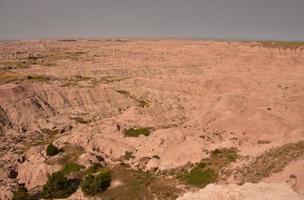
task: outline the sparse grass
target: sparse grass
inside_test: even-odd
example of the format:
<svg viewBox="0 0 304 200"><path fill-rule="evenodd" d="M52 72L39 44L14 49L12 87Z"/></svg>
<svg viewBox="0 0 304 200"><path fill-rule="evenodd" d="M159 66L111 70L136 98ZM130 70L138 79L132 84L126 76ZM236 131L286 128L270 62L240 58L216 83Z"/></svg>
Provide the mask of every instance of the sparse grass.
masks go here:
<svg viewBox="0 0 304 200"><path fill-rule="evenodd" d="M160 177L156 176L152 173L134 170L122 165L118 165L112 169L112 180L118 180L123 183L122 185L108 189L97 197L101 199L116 199L123 200L138 199L152 200L159 199L170 200L174 200L181 194L181 190L176 187L177 183L175 179L171 179L164 177Z"/></svg>
<svg viewBox="0 0 304 200"><path fill-rule="evenodd" d="M149 103L143 100L139 100L138 102L140 107L144 108L149 106Z"/></svg>
<svg viewBox="0 0 304 200"><path fill-rule="evenodd" d="M83 118L79 117L71 117L69 118L77 122L78 123L83 124L87 124L91 122L90 120L84 120Z"/></svg>
<svg viewBox="0 0 304 200"><path fill-rule="evenodd" d="M242 182L254 182L254 183L258 182L265 177L267 177L272 174L282 171L290 162L304 158L304 141L298 141L300 142L287 144L280 147L274 148L264 153L259 156L251 163L249 165L236 170L237 173L241 175Z"/></svg>
<svg viewBox="0 0 304 200"><path fill-rule="evenodd" d="M60 39L62 40L58 40L56 41L65 42L76 42L78 40L72 39Z"/></svg>
<svg viewBox="0 0 304 200"><path fill-rule="evenodd" d="M270 144L271 142L267 140L259 140L258 139L257 144Z"/></svg>
<svg viewBox="0 0 304 200"><path fill-rule="evenodd" d="M59 134L60 130L56 129L54 129L42 128L40 131L43 133L50 135L54 135Z"/></svg>
<svg viewBox="0 0 304 200"><path fill-rule="evenodd" d="M8 71L0 71L0 84L12 82L21 81L25 79L24 75L14 72Z"/></svg>
<svg viewBox="0 0 304 200"><path fill-rule="evenodd" d="M99 163L94 163L93 165L88 168L85 172L86 175L91 174L92 174L106 170L110 170L108 168L104 166Z"/></svg>
<svg viewBox="0 0 304 200"><path fill-rule="evenodd" d="M107 83L105 84L112 83L118 81L124 80L124 79L112 77L113 76L105 76L101 77L96 77L93 79L92 80L92 84L95 85L96 85L100 83Z"/></svg>
<svg viewBox="0 0 304 200"><path fill-rule="evenodd" d="M214 160L218 160L217 159L222 161L223 163L224 164L235 161L236 160L238 156L237 155L237 150L234 148L224 148L222 149L216 149L211 152L211 154L210 159Z"/></svg>
<svg viewBox="0 0 304 200"><path fill-rule="evenodd" d="M276 48L289 49L287 48L293 49L298 48L304 46L304 42L300 42L299 40L299 42L283 41L262 41L260 42L259 42L263 47L268 48Z"/></svg>
<svg viewBox="0 0 304 200"><path fill-rule="evenodd" d="M29 75L28 74L27 79L33 81L45 82L50 81L51 78L49 76L39 75Z"/></svg>
<svg viewBox="0 0 304 200"><path fill-rule="evenodd" d="M83 166L78 164L74 162L70 162L66 163L61 171L65 174L63 175L66 175L72 172L77 172L84 168Z"/></svg>
<svg viewBox="0 0 304 200"><path fill-rule="evenodd" d="M60 158L60 159L53 160L49 160L45 161L47 164L52 165L56 164L60 165L64 165L70 162L76 162L80 155L84 153L84 150L80 147L72 145L67 145L62 148L62 151L64 151L63 157L62 155Z"/></svg>
<svg viewBox="0 0 304 200"><path fill-rule="evenodd" d="M124 156L123 156L125 160L128 160L136 158L135 157L133 154L133 152L127 151L126 151Z"/></svg>
<svg viewBox="0 0 304 200"><path fill-rule="evenodd" d="M79 75L75 75L77 76L73 76L68 80L72 81L77 82L90 80L92 78L88 77Z"/></svg>
<svg viewBox="0 0 304 200"><path fill-rule="evenodd" d="M145 108L149 106L149 103L147 101L140 99L137 98L131 95L130 92L129 92L125 90L117 90L115 91L121 94L125 95L134 100L138 102L138 106L143 107L141 108Z"/></svg>
<svg viewBox="0 0 304 200"><path fill-rule="evenodd" d="M223 148L221 149L216 149L211 152L209 158L203 159L200 163L196 163L196 164L189 167L183 168L175 172L176 177L180 180L188 184L199 187L204 187L208 184L216 181L222 169L227 166L232 162L236 161L237 157L238 157L237 152L237 150L233 148L227 149L229 148Z"/></svg>
<svg viewBox="0 0 304 200"><path fill-rule="evenodd" d="M84 150L80 147L72 145L66 145L63 149L66 155L65 156L64 161L63 159L63 164L67 163L68 162L76 162L76 161L80 155L84 153Z"/></svg>
<svg viewBox="0 0 304 200"><path fill-rule="evenodd" d="M76 82L70 81L66 82L65 83L60 86L62 87L75 87L80 85Z"/></svg>
<svg viewBox="0 0 304 200"><path fill-rule="evenodd" d="M48 76L40 75L35 75L29 74L31 75L23 74L19 73L10 71L0 71L0 84L8 83L13 82L22 81L27 80L35 82L47 82L51 80L55 79Z"/></svg>
<svg viewBox="0 0 304 200"><path fill-rule="evenodd" d="M29 55L27 58L16 58L6 59L0 60L0 66L4 66L4 67L9 69L24 68L28 68L29 66L37 64L39 60L41 60L42 59L34 56Z"/></svg>
<svg viewBox="0 0 304 200"><path fill-rule="evenodd" d="M27 68L33 65L37 65L49 67L49 66L53 65L51 62L55 63L59 61L67 59L74 60L79 60L85 53L86 52L79 51L67 52L61 49L52 49L45 54L45 52L40 55L35 55L31 54L26 57L19 58L14 54L11 55L16 57L0 60L0 67L3 69L7 68L8 69Z"/></svg>
<svg viewBox="0 0 304 200"><path fill-rule="evenodd" d="M125 95L130 95L130 93L128 91L124 90L115 90L119 93Z"/></svg>
<svg viewBox="0 0 304 200"><path fill-rule="evenodd" d="M151 128L145 127L147 128L135 128L137 129L131 128L124 130L124 135L128 137L139 137L140 135L149 136L151 132Z"/></svg>

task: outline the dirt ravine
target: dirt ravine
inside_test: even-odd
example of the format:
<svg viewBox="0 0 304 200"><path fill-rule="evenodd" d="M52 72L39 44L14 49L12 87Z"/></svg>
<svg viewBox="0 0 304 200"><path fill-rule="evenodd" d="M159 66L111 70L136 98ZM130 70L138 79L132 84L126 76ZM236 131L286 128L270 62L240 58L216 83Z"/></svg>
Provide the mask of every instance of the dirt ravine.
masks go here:
<svg viewBox="0 0 304 200"><path fill-rule="evenodd" d="M134 180L124 180L129 184L137 183L137 179L143 172L154 174L147 180L140 180L152 188L138 192L136 197L177 199L201 199L202 193L219 194L215 199L232 191L240 200L259 199L255 194L265 190L270 199L275 192L273 199L285 199L283 193L293 195L295 199L304 199L304 58L304 45L284 43L186 40L152 40L81 39L69 40L0 41L0 200L11 199L13 191L22 183L31 193L40 190L52 173L61 169L64 164L69 161L77 162L87 168L98 161L116 170L118 165L129 166L128 170L134 170ZM218 171L215 182L203 189L191 186L172 175L164 177L166 171L175 172L179 169L197 163L211 156L214 149L233 148L237 150L237 158ZM45 148L51 142L64 151L53 157L46 156ZM69 199L97 199L100 197L87 197L78 190ZM113 195L115 190L117 198L121 198L119 189L111 189L104 195ZM132 193L134 188L122 184L121 188ZM171 187L171 195L164 190ZM113 183L121 183L120 179Z"/></svg>

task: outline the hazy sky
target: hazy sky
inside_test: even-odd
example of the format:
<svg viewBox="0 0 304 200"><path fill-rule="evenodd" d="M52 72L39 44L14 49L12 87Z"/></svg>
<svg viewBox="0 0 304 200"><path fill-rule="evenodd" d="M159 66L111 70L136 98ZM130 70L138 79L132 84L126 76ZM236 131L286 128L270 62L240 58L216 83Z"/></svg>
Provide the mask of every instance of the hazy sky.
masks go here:
<svg viewBox="0 0 304 200"><path fill-rule="evenodd" d="M304 40L304 0L0 0L0 39L24 39L58 37L174 37L236 39L261 39L284 40Z"/></svg>

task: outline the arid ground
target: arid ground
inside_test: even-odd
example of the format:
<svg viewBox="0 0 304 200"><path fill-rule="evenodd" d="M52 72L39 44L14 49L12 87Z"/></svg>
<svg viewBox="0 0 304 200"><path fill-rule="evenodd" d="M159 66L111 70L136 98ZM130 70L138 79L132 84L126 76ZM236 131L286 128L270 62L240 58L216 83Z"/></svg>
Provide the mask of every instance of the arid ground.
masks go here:
<svg viewBox="0 0 304 200"><path fill-rule="evenodd" d="M167 39L159 40L137 40L117 39L83 40L59 40L0 41L0 200L12 199L13 195L20 187L25 188L33 199L40 199L43 186L54 172L75 166L73 172L65 174L65 178L83 180L87 169L94 165L111 170L112 178L110 187L95 196L85 195L80 187L68 199L113 199L117 200L140 199L171 199L192 200L200 199L243 200L263 199L267 200L304 199L304 43L274 42L255 42L180 40ZM46 148L51 143L60 150L58 154L53 156L46 155Z"/></svg>

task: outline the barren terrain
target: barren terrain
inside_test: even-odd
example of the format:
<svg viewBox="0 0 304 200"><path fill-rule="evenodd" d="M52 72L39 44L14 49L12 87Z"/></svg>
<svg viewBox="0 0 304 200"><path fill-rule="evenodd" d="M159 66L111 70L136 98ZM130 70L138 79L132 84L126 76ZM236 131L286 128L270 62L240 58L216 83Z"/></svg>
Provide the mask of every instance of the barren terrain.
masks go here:
<svg viewBox="0 0 304 200"><path fill-rule="evenodd" d="M11 199L13 194L22 184L32 194L38 196L49 175L61 169L67 162L75 162L85 170L95 163L101 163L112 170L112 181L110 187L104 192L91 198L78 189L69 199L174 199L179 198L184 200L197 199L262 199L261 194L265 193L265 199L286 199L286 193L289 199L304 199L304 43L270 42L240 42L188 40L132 40L112 39L88 40L67 40L0 41L0 200ZM60 153L51 157L46 155L46 146L51 143L61 149Z"/></svg>

